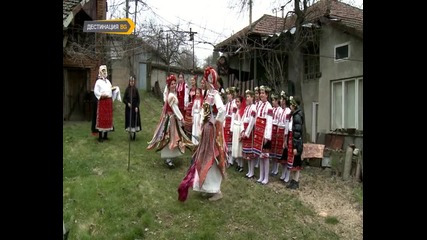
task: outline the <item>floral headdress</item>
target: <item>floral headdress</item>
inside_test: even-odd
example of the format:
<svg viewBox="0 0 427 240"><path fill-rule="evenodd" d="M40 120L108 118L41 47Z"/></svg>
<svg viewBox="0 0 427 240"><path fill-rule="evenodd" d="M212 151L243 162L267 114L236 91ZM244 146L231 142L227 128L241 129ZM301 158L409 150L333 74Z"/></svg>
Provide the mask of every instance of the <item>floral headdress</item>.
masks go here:
<svg viewBox="0 0 427 240"><path fill-rule="evenodd" d="M215 69L210 66L209 66L205 69L204 74L204 76L206 80L207 83L211 85L214 89L218 89L217 81L218 77L218 75Z"/></svg>

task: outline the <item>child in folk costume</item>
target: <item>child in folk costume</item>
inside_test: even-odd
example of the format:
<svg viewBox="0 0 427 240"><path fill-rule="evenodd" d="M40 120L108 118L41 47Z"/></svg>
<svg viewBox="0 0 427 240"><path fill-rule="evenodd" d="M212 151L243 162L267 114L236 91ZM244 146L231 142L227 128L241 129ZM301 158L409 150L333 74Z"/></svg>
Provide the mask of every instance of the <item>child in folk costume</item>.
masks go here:
<svg viewBox="0 0 427 240"><path fill-rule="evenodd" d="M290 175L290 171L288 167L287 168L288 151L289 139L288 139L290 128L291 113L291 109L289 107L289 99L285 92L283 90L281 93L281 104L283 111L279 121L279 127L283 127L284 129L283 138L284 136L283 147L283 151L281 156L278 161L282 168L282 173L280 179L287 183L289 180Z"/></svg>
<svg viewBox="0 0 427 240"><path fill-rule="evenodd" d="M233 165L233 159L231 155L232 147L232 137L233 137L231 132L232 110L236 107L235 100L235 89L234 87L231 87L227 88L225 92L226 92L227 101L225 105L226 113L224 124L224 135L225 141L227 145L227 151L229 167Z"/></svg>
<svg viewBox="0 0 427 240"><path fill-rule="evenodd" d="M271 94L272 105L273 109L272 130L271 140L271 144L270 159L272 164L271 173L272 176L276 176L278 173L279 164L278 163L278 158L280 158L283 147L282 148L283 142L283 136L280 136L279 131L279 119L283 112L283 110L280 105L280 102L279 95L273 94ZM277 149L280 149L280 156L278 153ZM280 144L280 146L277 145Z"/></svg>
<svg viewBox="0 0 427 240"><path fill-rule="evenodd" d="M200 113L202 105L203 99L201 93L201 89L196 87L194 100L192 102L192 109L191 114L193 122L192 125L192 140L193 144L197 145L199 141L197 140L200 138L201 130Z"/></svg>
<svg viewBox="0 0 427 240"><path fill-rule="evenodd" d="M256 121L255 125L254 142L254 151L256 156L257 154L259 161L259 170L260 174L257 182L264 185L268 183L269 179L269 155L271 148L272 123L273 113L273 109L270 102L268 100L268 96L271 89L265 86L260 86L260 102L258 108Z"/></svg>
<svg viewBox="0 0 427 240"><path fill-rule="evenodd" d="M252 178L254 175L254 170L256 162L256 158L254 157L253 146L253 137L254 133L253 128L255 124L256 118L256 106L253 102L254 98L254 91L250 90L246 90L245 94L246 96L246 106L242 116L242 121L244 129L241 133L240 138L242 142L242 153L243 159L248 162L248 171L245 176L248 178Z"/></svg>
<svg viewBox="0 0 427 240"><path fill-rule="evenodd" d="M240 136L244 129L242 118L245 108L245 102L243 98L243 96L239 95L235 97L235 101L236 107L233 108L232 119L230 131L232 132L232 150L231 155L233 159L237 164L236 169L236 171L241 172L243 171L242 147L242 143L240 137Z"/></svg>
<svg viewBox="0 0 427 240"><path fill-rule="evenodd" d="M260 102L260 98L259 95L260 91L258 86L254 88L254 102L256 106L256 111L258 111L259 105L261 101ZM259 160L257 157L256 161L255 168L258 168L259 164Z"/></svg>
<svg viewBox="0 0 427 240"><path fill-rule="evenodd" d="M290 98L291 120L291 128L292 130L289 136L292 140L292 141L288 148L292 148L292 153L288 150L288 167L290 168L292 176L290 182L286 188L295 189L299 188L299 184L300 170L302 170L302 158L301 158L303 150L303 130L304 118L302 110L300 106L300 101L299 97L295 96ZM290 162L290 157L292 158Z"/></svg>

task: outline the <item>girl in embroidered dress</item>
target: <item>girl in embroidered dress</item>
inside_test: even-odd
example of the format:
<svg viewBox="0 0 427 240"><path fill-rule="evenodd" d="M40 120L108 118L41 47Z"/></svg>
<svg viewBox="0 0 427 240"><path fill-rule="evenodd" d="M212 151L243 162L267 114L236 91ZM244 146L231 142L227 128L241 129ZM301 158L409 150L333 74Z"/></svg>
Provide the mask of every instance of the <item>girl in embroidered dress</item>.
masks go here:
<svg viewBox="0 0 427 240"><path fill-rule="evenodd" d="M233 166L233 160L231 152L232 152L232 134L231 130L232 114L233 109L236 107L235 98L235 89L234 87L230 87L225 90L226 94L227 100L225 105L226 113L224 124L224 132L225 140L227 147L227 152L228 158L227 158L229 166Z"/></svg>
<svg viewBox="0 0 427 240"><path fill-rule="evenodd" d="M231 123L230 130L232 133L232 142L231 149L232 147L231 155L233 159L237 164L236 169L236 171L242 172L243 171L242 148L242 143L240 137L240 136L244 129L242 121L242 117L245 109L245 103L243 97L239 95L235 97L235 102L236 106L233 108L232 119Z"/></svg>
<svg viewBox="0 0 427 240"><path fill-rule="evenodd" d="M279 95L273 94L271 94L272 103L273 111L273 118L272 123L273 125L272 130L270 158L272 165L271 175L275 177L278 173L279 164L278 163L278 156L276 153L276 149L278 148L283 149L282 145L280 146L276 146L279 141L278 132L279 134L279 119L283 112L283 110L280 105Z"/></svg>
<svg viewBox="0 0 427 240"><path fill-rule="evenodd" d="M281 156L279 160L278 161L280 164L282 169L282 173L280 179L281 180L282 180L286 183L289 181L290 171L287 166L288 152L288 146L289 144L288 139L290 128L290 124L289 124L291 117L291 110L288 103L289 102L289 98L288 97L284 91L282 91L281 94L281 104L283 111L283 112L280 118L279 125L283 126L284 128L284 136L283 151Z"/></svg>
<svg viewBox="0 0 427 240"><path fill-rule="evenodd" d="M273 116L273 111L271 104L268 100L268 96L271 90L269 87L264 86L260 86L260 102L258 107L257 116L255 127L256 130L254 138L254 147L255 155L257 155L259 160L259 171L260 173L257 182L264 185L268 183L269 179L269 153L271 149L272 120Z"/></svg>
<svg viewBox="0 0 427 240"><path fill-rule="evenodd" d="M256 158L254 157L253 144L253 137L254 133L253 128L255 124L256 118L256 106L253 102L255 96L254 91L250 90L245 90L246 100L246 106L242 116L242 121L244 129L241 133L240 138L242 142L242 153L243 159L248 162L248 171L245 177L250 178L254 177L254 170L256 162Z"/></svg>
<svg viewBox="0 0 427 240"><path fill-rule="evenodd" d="M201 131L200 113L202 105L201 106L203 99L201 93L201 89L196 87L195 92L195 96L193 101L192 102L192 109L191 113L193 122L192 125L192 140L193 144L197 145L199 143L198 139L200 139Z"/></svg>

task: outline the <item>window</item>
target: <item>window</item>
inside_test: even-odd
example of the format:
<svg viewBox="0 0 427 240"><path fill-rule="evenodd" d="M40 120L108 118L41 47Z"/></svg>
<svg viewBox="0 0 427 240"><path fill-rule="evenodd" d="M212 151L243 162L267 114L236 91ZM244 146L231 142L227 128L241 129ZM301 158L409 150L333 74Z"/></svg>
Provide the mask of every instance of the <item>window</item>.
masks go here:
<svg viewBox="0 0 427 240"><path fill-rule="evenodd" d="M337 81L332 82L331 93L332 93L331 106L332 104L331 119L331 130L339 129L344 128L355 128L359 130L363 130L363 78L355 78L357 79L352 79Z"/></svg>
<svg viewBox="0 0 427 240"><path fill-rule="evenodd" d="M340 45L339 45L335 47L335 60L342 60L349 59L350 55L350 52L349 43L345 43Z"/></svg>
<svg viewBox="0 0 427 240"><path fill-rule="evenodd" d="M320 78L318 77L322 76L320 74L320 65L319 56L317 55L304 55L304 80Z"/></svg>

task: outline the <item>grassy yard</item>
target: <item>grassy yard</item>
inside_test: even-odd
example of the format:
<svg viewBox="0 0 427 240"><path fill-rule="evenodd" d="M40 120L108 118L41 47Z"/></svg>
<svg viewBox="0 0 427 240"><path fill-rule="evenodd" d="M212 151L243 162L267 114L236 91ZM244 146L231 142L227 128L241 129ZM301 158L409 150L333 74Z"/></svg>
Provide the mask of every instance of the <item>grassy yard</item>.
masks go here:
<svg viewBox="0 0 427 240"><path fill-rule="evenodd" d="M316 189L323 188L328 184L333 187L340 181L313 168L302 171L300 190L289 190L275 177L270 177L270 183L264 186L243 177L245 173L237 173L233 168L227 169L227 176L222 185L223 199L215 202L210 201L190 189L189 196L186 202L178 201L177 188L189 165L191 152L187 152L183 157L176 160L176 169L169 169L160 158L160 153L146 150L147 143L151 138L160 116L162 103L149 93L141 91L141 111L143 130L138 133L134 142L129 142L129 136L124 130L124 104L116 101L114 105L114 119L115 131L109 134L110 140L98 143L97 138L90 134L91 122L65 122L63 128L63 218L70 240L97 239L109 240L114 239L133 240L140 239L304 239L362 239L361 219L356 221L357 225L347 224L346 216L337 214L321 215L316 203L323 205L322 195L317 196L314 201L306 201L306 194L317 195ZM363 197L360 185L347 184L338 195L349 192L344 204L346 208L360 208Z"/></svg>

